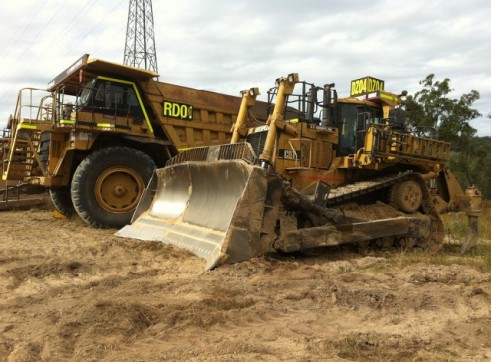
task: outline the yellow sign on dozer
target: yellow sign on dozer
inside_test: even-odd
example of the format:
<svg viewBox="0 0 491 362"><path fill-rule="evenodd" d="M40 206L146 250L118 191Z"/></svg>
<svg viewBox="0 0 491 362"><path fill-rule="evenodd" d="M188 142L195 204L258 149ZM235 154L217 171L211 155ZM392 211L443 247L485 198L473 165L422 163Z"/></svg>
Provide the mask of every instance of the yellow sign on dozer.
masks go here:
<svg viewBox="0 0 491 362"><path fill-rule="evenodd" d="M132 223L119 230L115 235L143 240L157 240L184 248L207 260L207 271L224 262L231 263L247 260L255 255L263 253L257 241L260 235L268 183L264 169L236 160L232 161L225 160L212 163L206 162L187 162L156 170L152 179L133 217Z"/></svg>

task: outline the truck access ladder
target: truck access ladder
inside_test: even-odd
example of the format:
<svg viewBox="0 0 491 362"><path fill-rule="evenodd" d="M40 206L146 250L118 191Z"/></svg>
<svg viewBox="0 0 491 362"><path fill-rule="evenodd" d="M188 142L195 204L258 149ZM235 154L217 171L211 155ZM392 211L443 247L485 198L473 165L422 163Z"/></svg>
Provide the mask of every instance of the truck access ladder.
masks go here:
<svg viewBox="0 0 491 362"><path fill-rule="evenodd" d="M21 181L27 179L37 172L45 173L44 167L39 158L38 151L42 131L51 128L51 116L53 113L53 104L51 95L41 97L39 106L32 106L35 91L41 91L46 95L46 90L40 90L32 88L27 88L20 90L14 116L9 119L7 129L4 130L4 134L2 180L17 180ZM27 106L23 104L23 98L28 98Z"/></svg>

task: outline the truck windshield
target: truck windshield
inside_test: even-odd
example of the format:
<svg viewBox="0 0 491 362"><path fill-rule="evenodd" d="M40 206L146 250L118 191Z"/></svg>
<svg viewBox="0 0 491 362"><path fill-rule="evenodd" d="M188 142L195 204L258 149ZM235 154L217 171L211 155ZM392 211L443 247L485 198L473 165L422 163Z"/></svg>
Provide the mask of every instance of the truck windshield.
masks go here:
<svg viewBox="0 0 491 362"><path fill-rule="evenodd" d="M78 99L77 104L80 106L87 106L89 102L90 97L94 91L94 87L96 80L97 79L93 79L93 80L85 84L85 85L82 90Z"/></svg>
<svg viewBox="0 0 491 362"><path fill-rule="evenodd" d="M84 85L80 92L76 103L77 107L77 111L91 112L98 113L113 117L132 117L134 123L142 122L144 117L141 105L137 97L135 89L131 84L115 81L110 81L99 78L95 78Z"/></svg>

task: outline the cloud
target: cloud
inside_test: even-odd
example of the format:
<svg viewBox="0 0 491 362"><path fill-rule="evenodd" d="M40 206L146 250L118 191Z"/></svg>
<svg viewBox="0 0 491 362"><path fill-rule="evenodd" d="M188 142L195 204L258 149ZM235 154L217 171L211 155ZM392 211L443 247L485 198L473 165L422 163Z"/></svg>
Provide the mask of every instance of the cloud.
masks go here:
<svg viewBox="0 0 491 362"><path fill-rule="evenodd" d="M397 92L405 88L411 93L420 89L419 81L434 72L438 79L449 78L457 96L476 88L482 97L475 105L484 116L491 112L491 93L489 63L491 57L490 26L491 6L479 1L430 1L417 0L403 3L386 0L337 2L307 0L303 1L258 0L240 1L210 0L205 3L199 0L173 1L153 1L154 22L160 79L167 82L232 94L253 86L261 86L263 97L278 76L298 71L302 79L320 84L335 82L340 95L348 95L350 80L368 75L386 80L386 89ZM5 123L15 104L18 88L29 85L44 88L50 80L83 54L88 53L95 57L122 62L129 0L107 1L25 0L5 4L0 15L0 40L5 56L0 59L0 126ZM491 135L488 119L483 117L472 122L479 135Z"/></svg>

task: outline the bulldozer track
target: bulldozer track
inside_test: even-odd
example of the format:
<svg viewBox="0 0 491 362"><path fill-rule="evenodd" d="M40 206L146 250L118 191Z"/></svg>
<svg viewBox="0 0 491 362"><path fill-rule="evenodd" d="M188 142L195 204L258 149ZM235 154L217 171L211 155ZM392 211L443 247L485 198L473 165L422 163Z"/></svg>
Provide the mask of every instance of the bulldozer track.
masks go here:
<svg viewBox="0 0 491 362"><path fill-rule="evenodd" d="M444 234L444 230L442 221L435 207L429 191L423 179L420 174L412 171L408 171L402 173L380 177L376 179L368 181L363 181L336 188L330 191L326 204L326 206L332 208L348 202L355 201L359 197L363 196L375 191L390 187L401 181L412 180L416 182L420 185L423 194L423 198L421 207L424 214L429 216L431 220L431 229L428 238L419 242L417 245L436 252L443 242Z"/></svg>
<svg viewBox="0 0 491 362"><path fill-rule="evenodd" d="M411 179L411 175L416 175L412 172L405 172L399 174L386 176L371 180L358 182L336 188L331 190L327 199L326 206L330 207L354 200L358 197L368 194L374 191L389 187L400 181Z"/></svg>

